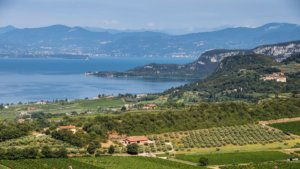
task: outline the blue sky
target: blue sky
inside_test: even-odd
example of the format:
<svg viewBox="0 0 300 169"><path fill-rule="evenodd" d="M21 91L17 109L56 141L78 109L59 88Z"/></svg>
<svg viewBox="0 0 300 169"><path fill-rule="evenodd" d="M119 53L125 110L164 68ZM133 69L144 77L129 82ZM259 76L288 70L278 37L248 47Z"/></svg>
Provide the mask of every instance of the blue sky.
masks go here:
<svg viewBox="0 0 300 169"><path fill-rule="evenodd" d="M71 26L84 26L108 28L121 29L138 29L161 30L186 30L184 31L209 30L234 26L245 26L254 27L271 22L287 22L300 24L300 4L298 0L0 0L0 26L13 25L19 27L38 27L56 24L63 24Z"/></svg>

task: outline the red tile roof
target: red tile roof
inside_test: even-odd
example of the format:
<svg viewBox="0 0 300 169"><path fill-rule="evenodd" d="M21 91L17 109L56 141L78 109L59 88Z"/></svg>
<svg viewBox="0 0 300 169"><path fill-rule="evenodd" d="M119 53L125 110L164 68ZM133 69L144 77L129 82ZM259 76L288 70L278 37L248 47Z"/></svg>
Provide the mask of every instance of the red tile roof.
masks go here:
<svg viewBox="0 0 300 169"><path fill-rule="evenodd" d="M76 126L72 125L68 125L70 126L59 126L60 129L76 129Z"/></svg>
<svg viewBox="0 0 300 169"><path fill-rule="evenodd" d="M128 137L127 136L126 141L132 142L143 141L148 141L148 138L145 136L133 136L132 137Z"/></svg>
<svg viewBox="0 0 300 169"><path fill-rule="evenodd" d="M158 105L154 104L148 104L145 106L150 107L156 107Z"/></svg>

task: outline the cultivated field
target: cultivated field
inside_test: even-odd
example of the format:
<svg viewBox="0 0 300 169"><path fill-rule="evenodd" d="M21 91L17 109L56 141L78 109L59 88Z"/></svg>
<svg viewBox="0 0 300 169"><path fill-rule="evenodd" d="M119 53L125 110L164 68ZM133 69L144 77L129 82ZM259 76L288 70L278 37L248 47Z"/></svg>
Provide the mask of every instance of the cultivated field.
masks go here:
<svg viewBox="0 0 300 169"><path fill-rule="evenodd" d="M272 162L268 163L263 163L247 165L242 165L224 166L220 168L222 169L276 169L274 168L283 169L299 169L300 167L300 163L298 162Z"/></svg>
<svg viewBox="0 0 300 169"><path fill-rule="evenodd" d="M293 121L293 122L277 123L271 124L272 127L277 128L285 132L291 133L296 135L300 135L300 121Z"/></svg>
<svg viewBox="0 0 300 169"><path fill-rule="evenodd" d="M50 136L45 135L43 136L38 137L32 136L27 136L15 139L8 140L1 142L0 143L0 147L3 148L13 148L11 147L18 148L22 148L20 149L27 148L33 148L31 147L39 148L43 146L49 146L53 148L58 148L63 147L71 149L75 149L77 148L65 142L58 140L55 139Z"/></svg>
<svg viewBox="0 0 300 169"><path fill-rule="evenodd" d="M229 164L250 163L256 163L270 161L281 160L285 160L290 157L290 155L277 151L260 151L256 152L245 152L225 153L204 154L178 154L176 155L176 159L184 160L185 161L189 161L197 163L201 157L203 157L208 158L209 164L210 165L220 165Z"/></svg>
<svg viewBox="0 0 300 169"><path fill-rule="evenodd" d="M168 143L172 143L173 147L175 151L189 151L190 149L216 148L225 146L229 145L238 146L260 144L264 145L276 142L283 142L287 140L293 139L293 137L285 134L281 131L264 127L260 125L241 125L243 126L221 127L213 128L197 130L186 131L180 132L174 132L166 133L158 135L150 135L148 139L155 141L155 145L150 145L150 152L165 151L171 148Z"/></svg>
<svg viewBox="0 0 300 169"><path fill-rule="evenodd" d="M10 168L23 169L54 169L52 168L61 169L67 169L70 165L74 169L133 169L172 169L176 168L181 169L195 169L200 167L183 164L171 161L164 160L156 158L138 157L116 157L104 156L102 157L95 157L97 158L89 157L76 158L54 159L38 159L14 160L16 161L4 160L0 161L0 165L1 164Z"/></svg>
<svg viewBox="0 0 300 169"><path fill-rule="evenodd" d="M14 120L22 111L31 112L42 112L54 114L61 114L75 112L79 113L90 112L94 113L101 112L108 109L108 110L112 108L116 108L120 109L126 102L121 98L107 98L106 97L102 98L93 100L77 100L70 102L62 102L43 104L22 104L12 105L7 109L0 110L0 120Z"/></svg>

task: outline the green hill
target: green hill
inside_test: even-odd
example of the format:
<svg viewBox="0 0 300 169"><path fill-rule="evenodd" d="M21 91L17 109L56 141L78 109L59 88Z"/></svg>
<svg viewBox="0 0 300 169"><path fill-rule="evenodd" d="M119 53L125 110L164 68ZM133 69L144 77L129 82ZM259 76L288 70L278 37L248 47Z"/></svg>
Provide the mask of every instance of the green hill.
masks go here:
<svg viewBox="0 0 300 169"><path fill-rule="evenodd" d="M243 100L250 101L256 101L270 97L285 96L291 96L299 93L300 85L299 76L300 78L299 69L299 63L285 61L281 63L277 62L272 58L267 56L255 54L250 54L248 55L238 55L226 58L221 62L212 75L205 79L173 89L168 90L163 94L168 95L170 101L177 101L194 102L202 100L209 101ZM278 82L276 80L263 80L264 77L271 76L275 76L277 75L287 79L287 82ZM290 58L291 61L296 59ZM278 75L282 73L284 75Z"/></svg>

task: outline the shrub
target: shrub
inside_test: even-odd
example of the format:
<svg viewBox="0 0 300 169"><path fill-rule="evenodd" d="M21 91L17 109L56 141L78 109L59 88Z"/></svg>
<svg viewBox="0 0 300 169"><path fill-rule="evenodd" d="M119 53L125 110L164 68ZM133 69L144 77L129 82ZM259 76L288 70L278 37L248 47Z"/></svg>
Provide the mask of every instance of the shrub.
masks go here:
<svg viewBox="0 0 300 169"><path fill-rule="evenodd" d="M202 166L207 166L208 164L208 158L202 157L199 159L199 165Z"/></svg>
<svg viewBox="0 0 300 169"><path fill-rule="evenodd" d="M138 153L138 148L139 148L138 144L134 144L136 143L127 145L127 153L133 155L139 154Z"/></svg>

